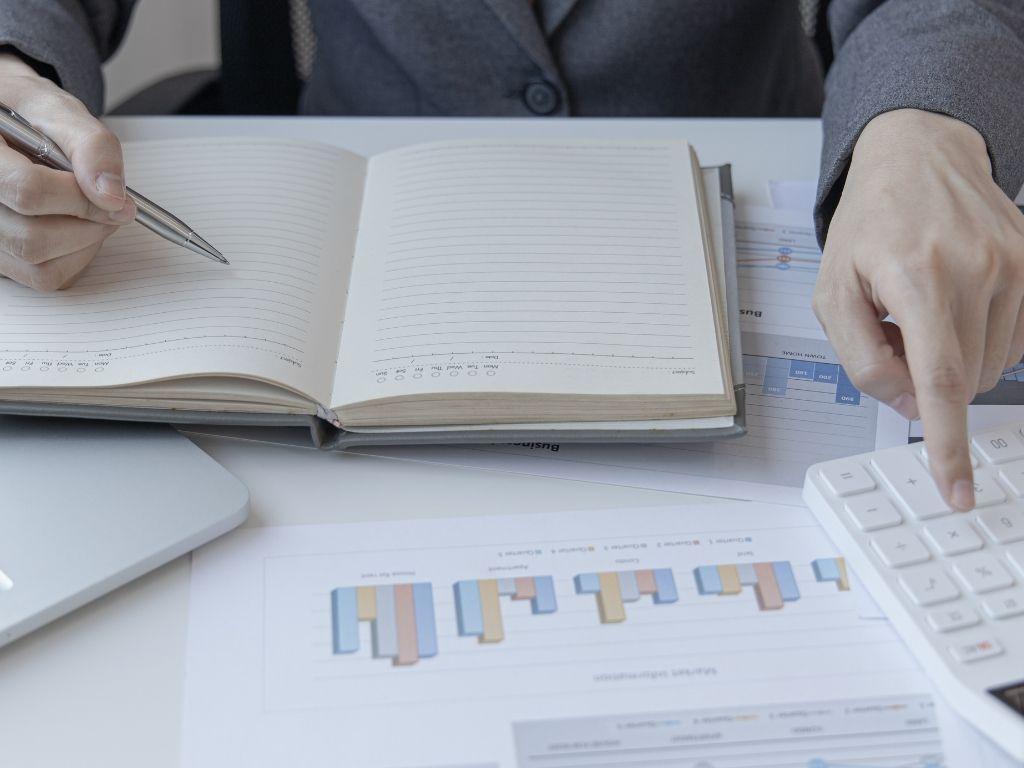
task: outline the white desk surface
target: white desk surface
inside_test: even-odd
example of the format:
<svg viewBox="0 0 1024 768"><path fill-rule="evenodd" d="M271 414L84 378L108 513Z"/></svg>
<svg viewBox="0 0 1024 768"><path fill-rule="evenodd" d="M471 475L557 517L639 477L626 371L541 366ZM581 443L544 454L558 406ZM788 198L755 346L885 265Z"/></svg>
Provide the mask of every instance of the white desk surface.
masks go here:
<svg viewBox="0 0 1024 768"><path fill-rule="evenodd" d="M0 652L0 767L25 768L67 766L77 768L174 768L178 766L189 576L189 559L182 558ZM253 500L252 524L291 524L514 513L675 504L693 498L670 493L274 447L205 438L199 444L249 485ZM136 118L109 121L125 140L213 135L269 135L318 140L367 154L419 141L479 136L684 137L694 144L704 165L732 162L735 190L740 202L767 204L766 182L771 179L816 179L821 130L817 120L520 120L240 119Z"/></svg>

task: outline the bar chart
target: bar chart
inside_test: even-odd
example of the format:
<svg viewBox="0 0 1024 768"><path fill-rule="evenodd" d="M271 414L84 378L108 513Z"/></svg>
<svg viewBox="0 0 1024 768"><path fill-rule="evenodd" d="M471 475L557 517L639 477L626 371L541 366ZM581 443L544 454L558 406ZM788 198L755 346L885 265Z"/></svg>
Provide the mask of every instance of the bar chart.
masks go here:
<svg viewBox="0 0 1024 768"><path fill-rule="evenodd" d="M786 397L791 386L799 387L799 382L812 382L834 386L834 404L858 406L861 402L861 393L852 383L842 366L834 363L815 362L802 359L792 359L751 355L744 355L744 371L746 384L760 386L763 396Z"/></svg>
<svg viewBox="0 0 1024 768"><path fill-rule="evenodd" d="M596 598L600 620L602 624L620 623L626 620L625 604L639 601L643 595L651 595L654 604L660 605L678 602L678 594L672 570L667 568L620 571L595 572L579 574L574 577L575 592L581 595L594 594Z"/></svg>
<svg viewBox="0 0 1024 768"><path fill-rule="evenodd" d="M764 611L778 610L784 607L785 603L799 600L801 596L791 563L787 561L698 566L693 572L698 593L703 596L739 595L745 587L752 587L755 594L759 610Z"/></svg>
<svg viewBox="0 0 1024 768"><path fill-rule="evenodd" d="M414 664L423 658L431 658L437 654L437 635L432 584L427 582L335 588L331 593L331 621L333 654L338 655L356 653L360 648L359 623L370 622L374 658L390 658L394 666L406 666Z"/></svg>
<svg viewBox="0 0 1024 768"><path fill-rule="evenodd" d="M477 636L479 643L498 643L506 638L500 602L500 597L507 597L514 601L529 600L532 614L537 615L554 613L558 608L552 576L536 576L496 579L462 580L453 585L459 636Z"/></svg>
<svg viewBox="0 0 1024 768"><path fill-rule="evenodd" d="M812 567L817 582L835 582L838 590L847 592L851 587L844 557L815 559L812 563Z"/></svg>

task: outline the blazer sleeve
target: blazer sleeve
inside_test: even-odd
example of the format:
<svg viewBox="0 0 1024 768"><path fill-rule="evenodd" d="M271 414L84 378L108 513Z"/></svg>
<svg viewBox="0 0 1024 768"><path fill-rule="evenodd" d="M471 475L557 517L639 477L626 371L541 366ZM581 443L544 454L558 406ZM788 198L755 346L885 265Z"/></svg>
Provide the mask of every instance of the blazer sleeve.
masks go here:
<svg viewBox="0 0 1024 768"><path fill-rule="evenodd" d="M125 34L135 0L0 0L0 46L12 48L29 59L43 71L55 77L61 86L82 100L94 114L99 114L103 105L103 84L101 63L113 54Z"/></svg>
<svg viewBox="0 0 1024 768"><path fill-rule="evenodd" d="M894 109L913 108L945 114L970 124L985 138L995 181L1012 200L1024 182L1024 0L834 0L828 12L835 59L826 77L826 98L823 113L823 144L815 217L819 241L823 245L828 226L839 199L855 142L866 124L877 115Z"/></svg>

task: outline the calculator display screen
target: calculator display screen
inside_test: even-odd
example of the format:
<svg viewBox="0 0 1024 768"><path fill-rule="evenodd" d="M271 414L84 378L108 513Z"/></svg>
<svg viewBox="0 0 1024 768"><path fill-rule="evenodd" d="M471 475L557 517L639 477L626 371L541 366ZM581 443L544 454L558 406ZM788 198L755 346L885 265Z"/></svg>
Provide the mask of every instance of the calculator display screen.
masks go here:
<svg viewBox="0 0 1024 768"><path fill-rule="evenodd" d="M1008 686L996 689L991 689L989 692L1004 703L1009 706L1019 714L1024 716L1024 681Z"/></svg>

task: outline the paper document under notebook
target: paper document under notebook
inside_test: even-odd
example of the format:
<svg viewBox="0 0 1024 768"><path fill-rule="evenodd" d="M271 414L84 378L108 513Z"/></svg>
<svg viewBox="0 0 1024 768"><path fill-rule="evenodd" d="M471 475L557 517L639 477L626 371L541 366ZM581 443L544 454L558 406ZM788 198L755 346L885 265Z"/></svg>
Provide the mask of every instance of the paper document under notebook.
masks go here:
<svg viewBox="0 0 1024 768"><path fill-rule="evenodd" d="M491 517L298 527L246 530L199 552L194 559L188 638L183 758L193 768L234 764L257 768L298 760L305 766L357 765L361 767L480 765L502 768L591 764L646 765L653 750L675 764L716 764L753 741L782 765L856 764L943 765L927 683L888 623L860 620L854 588L824 533L805 509L740 502L688 506Z"/></svg>

